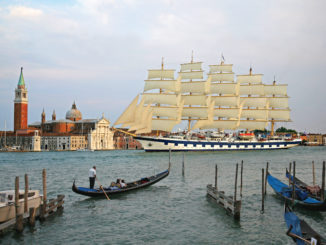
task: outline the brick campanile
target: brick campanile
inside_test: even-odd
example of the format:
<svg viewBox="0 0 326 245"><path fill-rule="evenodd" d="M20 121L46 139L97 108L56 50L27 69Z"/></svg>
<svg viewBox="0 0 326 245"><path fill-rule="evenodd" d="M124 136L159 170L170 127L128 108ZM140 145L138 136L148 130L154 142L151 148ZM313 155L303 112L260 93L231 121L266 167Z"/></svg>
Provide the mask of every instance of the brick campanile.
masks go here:
<svg viewBox="0 0 326 245"><path fill-rule="evenodd" d="M16 131L22 129L27 129L28 125L28 95L26 87L25 89L25 84L23 74L23 68L21 68L20 78L19 79L17 87L15 90L14 111L14 131Z"/></svg>

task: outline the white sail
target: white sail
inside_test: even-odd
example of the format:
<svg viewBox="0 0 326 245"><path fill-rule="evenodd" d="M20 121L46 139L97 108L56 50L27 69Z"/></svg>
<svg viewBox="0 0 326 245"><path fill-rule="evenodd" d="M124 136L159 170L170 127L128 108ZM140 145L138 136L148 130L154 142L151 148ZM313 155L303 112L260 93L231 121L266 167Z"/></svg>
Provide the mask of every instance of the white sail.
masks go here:
<svg viewBox="0 0 326 245"><path fill-rule="evenodd" d="M146 127L146 120L150 114L151 115L152 115L152 111L151 110L150 105L145 106L147 107L139 108L135 116L135 122L131 124L130 129L129 127L128 131L133 131L141 129L145 127Z"/></svg>
<svg viewBox="0 0 326 245"><path fill-rule="evenodd" d="M276 108L288 108L289 104L288 106L288 97L271 97L269 98L268 99L269 103L269 107Z"/></svg>
<svg viewBox="0 0 326 245"><path fill-rule="evenodd" d="M224 106L235 107L239 107L239 97L237 96L213 96L212 95L211 100L215 102L215 106Z"/></svg>
<svg viewBox="0 0 326 245"><path fill-rule="evenodd" d="M115 125L117 125L133 121L134 119L134 112L135 112L139 97L139 95L138 94L126 109L120 116L114 124Z"/></svg>
<svg viewBox="0 0 326 245"><path fill-rule="evenodd" d="M208 106L210 103L210 97L205 95L182 95L182 100L184 100L184 105L193 105Z"/></svg>
<svg viewBox="0 0 326 245"><path fill-rule="evenodd" d="M172 94L167 94L163 93L161 94L147 93L143 93L142 96L145 102L145 104L164 104L177 106L180 102L180 95Z"/></svg>
<svg viewBox="0 0 326 245"><path fill-rule="evenodd" d="M175 70L171 69L167 70L157 69L151 69L153 70L148 70L148 79L174 79L174 76Z"/></svg>
<svg viewBox="0 0 326 245"><path fill-rule="evenodd" d="M151 125L152 123L152 118L153 114L152 116L153 113L152 112L148 114L146 120L145 118L145 123L143 128L137 130L135 133L138 134L151 133L152 129Z"/></svg>
<svg viewBox="0 0 326 245"><path fill-rule="evenodd" d="M258 119L267 120L268 116L268 109L242 109L241 116L241 118L247 118Z"/></svg>
<svg viewBox="0 0 326 245"><path fill-rule="evenodd" d="M180 123L180 120L161 119L154 119L156 118L152 119L152 124L151 126L152 130L160 130L164 131L171 132L174 126Z"/></svg>
<svg viewBox="0 0 326 245"><path fill-rule="evenodd" d="M182 112L182 116L185 117L193 117L204 118L208 118L209 108L207 107L184 107Z"/></svg>
<svg viewBox="0 0 326 245"><path fill-rule="evenodd" d="M153 116L164 117L173 118L177 118L179 114L180 108L178 107L159 107L155 106L157 107L152 107L153 115Z"/></svg>
<svg viewBox="0 0 326 245"><path fill-rule="evenodd" d="M213 94L230 94L237 95L238 93L238 87L239 87L237 83L211 83L210 86L210 92Z"/></svg>
<svg viewBox="0 0 326 245"><path fill-rule="evenodd" d="M234 65L230 64L222 64L220 65L209 65L210 69L210 73L219 72L232 72L232 66Z"/></svg>
<svg viewBox="0 0 326 245"><path fill-rule="evenodd" d="M240 104L245 107L254 107L265 108L267 103L267 98L263 97L240 97Z"/></svg>
<svg viewBox="0 0 326 245"><path fill-rule="evenodd" d="M254 129L264 130L268 123L268 121L264 121L250 120L249 120L241 120L238 128L243 129L256 130Z"/></svg>
<svg viewBox="0 0 326 245"><path fill-rule="evenodd" d="M270 119L281 120L290 121L290 110L288 109L271 109L273 110L269 110L269 117Z"/></svg>
<svg viewBox="0 0 326 245"><path fill-rule="evenodd" d="M238 118L239 116L239 108L215 108L214 111L214 116L218 117L233 118Z"/></svg>
<svg viewBox="0 0 326 245"><path fill-rule="evenodd" d="M202 70L202 62L196 62L192 63L189 63L181 64L181 68L180 71L182 72L187 71L198 70Z"/></svg>
<svg viewBox="0 0 326 245"><path fill-rule="evenodd" d="M203 71L192 71L190 72L179 72L179 76L180 75L182 79L203 79Z"/></svg>
<svg viewBox="0 0 326 245"><path fill-rule="evenodd" d="M172 92L179 92L180 90L180 86L176 80L145 80L144 92L155 89L163 89Z"/></svg>
<svg viewBox="0 0 326 245"><path fill-rule="evenodd" d="M260 74L254 74L250 75L237 75L237 82L240 83L262 83L262 76L264 75Z"/></svg>
<svg viewBox="0 0 326 245"><path fill-rule="evenodd" d="M193 129L213 129L220 128L218 129L228 130L228 129L232 130L236 129L238 124L238 120L216 120L212 121L206 120L198 120L194 126Z"/></svg>
<svg viewBox="0 0 326 245"><path fill-rule="evenodd" d="M205 93L207 89L207 83L203 81L193 81L191 82L182 82L181 85L181 92L184 93Z"/></svg>
<svg viewBox="0 0 326 245"><path fill-rule="evenodd" d="M126 127L131 127L137 125L141 122L142 118L142 116L145 110L144 109L144 98L142 98L140 102L136 107L133 113L133 116L130 121L123 123L123 126Z"/></svg>
<svg viewBox="0 0 326 245"><path fill-rule="evenodd" d="M211 80L212 82L221 81L228 81L233 82L234 80L234 73L216 73L212 74L209 74L209 76L210 76L212 80Z"/></svg>
<svg viewBox="0 0 326 245"><path fill-rule="evenodd" d="M242 95L264 95L264 85L262 84L251 84L249 85L240 85L239 94Z"/></svg>
<svg viewBox="0 0 326 245"><path fill-rule="evenodd" d="M283 84L281 85L264 85L264 94L267 95L274 95L287 96L287 85Z"/></svg>

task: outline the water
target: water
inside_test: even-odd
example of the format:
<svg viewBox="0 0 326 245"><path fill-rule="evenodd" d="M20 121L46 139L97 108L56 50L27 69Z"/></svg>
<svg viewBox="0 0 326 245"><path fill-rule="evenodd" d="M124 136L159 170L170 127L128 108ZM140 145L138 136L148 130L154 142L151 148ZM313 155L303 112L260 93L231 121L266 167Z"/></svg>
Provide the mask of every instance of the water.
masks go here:
<svg viewBox="0 0 326 245"><path fill-rule="evenodd" d="M285 235L286 227L283 216L283 205L268 185L264 214L260 214L261 202L261 169L266 166L266 161L270 162L270 172L285 182L285 169L293 159L297 162L296 175L308 183L312 182L311 160L315 160L316 174L316 182L321 182L322 161L326 159L326 147L298 147L288 150L240 152L185 153L185 177L182 176L182 153L172 153L172 164L170 176L160 182L148 188L127 194L114 197L109 202L105 198L93 199L73 193L70 189L74 178L78 186L88 186L88 170L92 165L97 165L97 176L103 185L107 185L118 178L122 178L129 182L165 170L168 165L168 153L146 153L142 151L67 152L15 153L0 153L0 190L14 189L14 177L20 175L20 186L24 186L24 173L28 174L31 188L42 189L42 168L47 169L48 198L55 198L57 194L65 194L64 213L53 216L42 223L38 222L33 230L26 225L23 233L8 232L0 238L0 244L166 244L293 244L292 240ZM234 186L235 164L240 162L244 160L244 179L241 220L235 221L210 199L206 197L206 187L208 183L214 184L215 164L218 164L219 172L218 187L233 196ZM326 234L326 213L312 212L297 208L296 213L305 220L322 235Z"/></svg>

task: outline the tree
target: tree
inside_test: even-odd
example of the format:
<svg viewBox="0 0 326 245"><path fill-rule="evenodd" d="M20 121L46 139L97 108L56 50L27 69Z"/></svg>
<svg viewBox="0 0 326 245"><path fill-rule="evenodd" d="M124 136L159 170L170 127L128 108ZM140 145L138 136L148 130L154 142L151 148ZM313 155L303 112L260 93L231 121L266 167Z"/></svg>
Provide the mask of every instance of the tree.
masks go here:
<svg viewBox="0 0 326 245"><path fill-rule="evenodd" d="M297 132L293 129L288 129L284 127L281 127L277 129L276 132L279 133L292 133L297 134Z"/></svg>

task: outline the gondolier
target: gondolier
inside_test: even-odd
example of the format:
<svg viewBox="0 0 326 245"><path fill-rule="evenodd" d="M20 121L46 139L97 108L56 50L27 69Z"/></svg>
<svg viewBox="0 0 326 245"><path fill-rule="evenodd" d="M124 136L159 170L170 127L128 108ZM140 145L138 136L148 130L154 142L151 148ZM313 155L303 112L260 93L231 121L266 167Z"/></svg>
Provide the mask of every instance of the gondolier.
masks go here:
<svg viewBox="0 0 326 245"><path fill-rule="evenodd" d="M89 177L90 185L90 189L93 189L94 187L96 176L96 166L93 166L89 171Z"/></svg>

